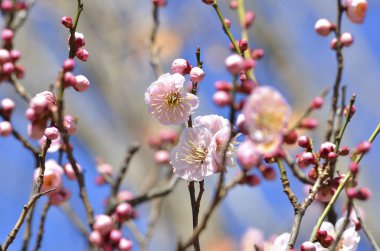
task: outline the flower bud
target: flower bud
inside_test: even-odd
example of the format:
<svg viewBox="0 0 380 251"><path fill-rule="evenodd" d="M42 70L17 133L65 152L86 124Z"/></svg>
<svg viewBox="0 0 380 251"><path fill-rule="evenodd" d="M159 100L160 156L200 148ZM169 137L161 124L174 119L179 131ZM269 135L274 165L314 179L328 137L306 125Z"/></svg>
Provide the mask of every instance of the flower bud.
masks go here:
<svg viewBox="0 0 380 251"><path fill-rule="evenodd" d="M258 49L253 49L251 53L251 55L252 59L257 60L261 59L264 55L264 50L260 48L256 48Z"/></svg>
<svg viewBox="0 0 380 251"><path fill-rule="evenodd" d="M367 9L367 0L344 0L344 4L346 8L346 11L347 15L351 22L358 24L363 23L364 21Z"/></svg>
<svg viewBox="0 0 380 251"><path fill-rule="evenodd" d="M215 104L221 107L229 105L231 102L231 98L230 94L224 91L217 91L213 96L213 100Z"/></svg>
<svg viewBox="0 0 380 251"><path fill-rule="evenodd" d="M87 90L90 86L90 82L89 81L85 76L81 75L77 75L76 77L75 75L75 85L73 86L75 90L79 92L83 92Z"/></svg>
<svg viewBox="0 0 380 251"><path fill-rule="evenodd" d="M119 222L123 222L131 218L132 216L133 209L131 205L129 203L125 202L118 205L115 211Z"/></svg>
<svg viewBox="0 0 380 251"><path fill-rule="evenodd" d="M241 51L242 52L243 52L248 49L248 41L245 39L241 39L240 41L239 39L238 45Z"/></svg>
<svg viewBox="0 0 380 251"><path fill-rule="evenodd" d="M113 228L114 224L110 216L102 214L101 215L97 215L95 218L95 223L94 221L93 229L99 232L103 236L109 233Z"/></svg>
<svg viewBox="0 0 380 251"><path fill-rule="evenodd" d="M0 109L4 116L9 117L10 117L15 107L15 105L14 101L8 98L4 98L6 99L1 100L0 107Z"/></svg>
<svg viewBox="0 0 380 251"><path fill-rule="evenodd" d="M318 109L322 107L324 103L324 99L321 97L317 97L313 99L310 106L313 109Z"/></svg>
<svg viewBox="0 0 380 251"><path fill-rule="evenodd" d="M249 185L250 186L254 186L252 187L259 185L261 181L260 182L260 178L257 175L253 174L249 175L247 175L245 180L245 184Z"/></svg>
<svg viewBox="0 0 380 251"><path fill-rule="evenodd" d="M244 62L243 70L246 71L251 69L256 66L256 61L252 59L246 59Z"/></svg>
<svg viewBox="0 0 380 251"><path fill-rule="evenodd" d="M259 168L263 176L266 180L273 180L275 179L277 175L276 176L276 172L274 168L270 166L261 165Z"/></svg>
<svg viewBox="0 0 380 251"><path fill-rule="evenodd" d="M224 91L228 92L232 90L232 88L233 88L231 83L227 82L228 81L218 80L220 81L216 81L214 84L215 89L219 91Z"/></svg>
<svg viewBox="0 0 380 251"><path fill-rule="evenodd" d="M346 146L344 146L340 148L338 152L339 155L342 156L346 156L348 155L350 151L348 147Z"/></svg>
<svg viewBox="0 0 380 251"><path fill-rule="evenodd" d="M206 74L205 73L202 68L198 67L193 67L190 72L190 78L192 82L198 82L196 83L202 82Z"/></svg>
<svg viewBox="0 0 380 251"><path fill-rule="evenodd" d="M85 41L84 36L82 33L76 32L75 31L74 41L74 45L76 49L78 49L84 46L85 45ZM71 36L69 36L68 40L69 46L70 44Z"/></svg>
<svg viewBox="0 0 380 251"><path fill-rule="evenodd" d="M311 147L311 143L309 137L305 136L300 136L298 139L298 145L303 148L307 149Z"/></svg>
<svg viewBox="0 0 380 251"><path fill-rule="evenodd" d="M247 135L248 133L249 135L248 129L246 125L246 123L245 116L243 114L239 114L237 118L237 120L236 124L239 130L239 132L240 132Z"/></svg>
<svg viewBox="0 0 380 251"><path fill-rule="evenodd" d="M321 158L328 158L328 154L331 152L334 152L335 145L333 143L329 142L324 142L326 143L321 144L319 151L320 152L318 152Z"/></svg>
<svg viewBox="0 0 380 251"><path fill-rule="evenodd" d="M13 7L13 5L12 1L8 0L4 0L1 2L1 6L0 7L3 12L8 12L12 11Z"/></svg>
<svg viewBox="0 0 380 251"><path fill-rule="evenodd" d="M338 44L337 40L338 39L334 37L330 42L330 48L334 50L337 49Z"/></svg>
<svg viewBox="0 0 380 251"><path fill-rule="evenodd" d="M353 116L356 111L356 107L353 105L352 107L351 105L350 115L351 116ZM350 106L348 105L347 105L344 110L343 112L344 116L347 116L349 112L349 108Z"/></svg>
<svg viewBox="0 0 380 251"><path fill-rule="evenodd" d="M356 188L347 188L346 191L347 196L349 199L353 199L357 197L357 192Z"/></svg>
<svg viewBox="0 0 380 251"><path fill-rule="evenodd" d="M248 11L245 13L244 20L244 26L247 28L249 28L253 23L255 19L255 13L252 11Z"/></svg>
<svg viewBox="0 0 380 251"><path fill-rule="evenodd" d="M366 200L370 198L372 194L372 192L368 189L370 188L363 187L361 188L357 191L357 195L356 198L360 200Z"/></svg>
<svg viewBox="0 0 380 251"><path fill-rule="evenodd" d="M125 238L122 238L120 241L118 246L119 250L120 251L131 251L133 246L133 245L132 241L129 240Z"/></svg>
<svg viewBox="0 0 380 251"><path fill-rule="evenodd" d="M235 75L236 74L240 73L244 66L244 60L241 56L237 54L233 54L233 55L228 56L225 61L225 64L227 69L230 73Z"/></svg>
<svg viewBox="0 0 380 251"><path fill-rule="evenodd" d="M325 248L327 248L331 245L334 240L334 239L331 235L327 235L326 237L320 240L321 245Z"/></svg>
<svg viewBox="0 0 380 251"><path fill-rule="evenodd" d="M122 238L122 233L121 231L117 229L114 229L110 232L109 237L111 241L111 242L115 243L119 243Z"/></svg>
<svg viewBox="0 0 380 251"><path fill-rule="evenodd" d="M232 9L236 9L238 7L238 3L237 0L231 0L229 4L229 7Z"/></svg>
<svg viewBox="0 0 380 251"><path fill-rule="evenodd" d="M299 127L304 129L308 129L310 130L315 129L318 125L318 121L316 119L309 117L308 118L304 118L301 122L301 123Z"/></svg>
<svg viewBox="0 0 380 251"><path fill-rule="evenodd" d="M10 75L15 69L14 64L10 62L8 62L2 65L2 72L7 75Z"/></svg>
<svg viewBox="0 0 380 251"><path fill-rule="evenodd" d="M64 170L66 175L68 178L68 179L72 180L76 180L77 178L77 177L74 170L73 166L69 163L66 163L64 166ZM76 162L76 167L77 167L79 172L83 171L82 170L81 166L77 163Z"/></svg>
<svg viewBox="0 0 380 251"><path fill-rule="evenodd" d="M353 162L352 161L349 165L349 170L352 172L350 173L357 174L359 169L359 165L357 163Z"/></svg>
<svg viewBox="0 0 380 251"><path fill-rule="evenodd" d="M293 130L289 132L284 136L284 142L287 144L291 145L296 143L298 139L298 135L296 131L294 130Z"/></svg>
<svg viewBox="0 0 380 251"><path fill-rule="evenodd" d="M327 159L331 160L335 160L338 156L335 152L330 152L329 154L328 152Z"/></svg>
<svg viewBox="0 0 380 251"><path fill-rule="evenodd" d="M71 29L73 26L73 21L71 17L69 16L64 16L63 18L62 16L61 23L61 24L67 28Z"/></svg>
<svg viewBox="0 0 380 251"><path fill-rule="evenodd" d="M10 56L12 61L15 62L21 58L21 52L19 50L13 49L10 51Z"/></svg>
<svg viewBox="0 0 380 251"><path fill-rule="evenodd" d="M169 164L170 160L170 155L168 151L164 150L160 150L156 152L154 156L155 162L160 165L162 165Z"/></svg>
<svg viewBox="0 0 380 251"><path fill-rule="evenodd" d="M231 21L227 18L225 18L224 21L227 27L230 28L231 26Z"/></svg>
<svg viewBox="0 0 380 251"><path fill-rule="evenodd" d="M80 60L83 61L87 61L89 57L89 53L86 49L82 48L79 48L75 53L76 57Z"/></svg>
<svg viewBox="0 0 380 251"><path fill-rule="evenodd" d="M8 51L5 49L0 49L0 64L3 64L10 61L11 60L11 56L9 52L10 51Z"/></svg>
<svg viewBox="0 0 380 251"><path fill-rule="evenodd" d="M301 251L315 251L317 250L314 244L315 243L309 242L311 241L307 241L303 243L302 243L301 247Z"/></svg>
<svg viewBox="0 0 380 251"><path fill-rule="evenodd" d="M335 28L333 24L329 20L325 19L319 19L316 23L314 27L316 32L321 36L328 36L333 29Z"/></svg>
<svg viewBox="0 0 380 251"><path fill-rule="evenodd" d="M52 126L53 127L47 127L45 130L45 135L49 140L53 140L57 139L59 135L59 131L56 127Z"/></svg>
<svg viewBox="0 0 380 251"><path fill-rule="evenodd" d="M98 246L102 245L103 241L103 238L101 234L97 231L92 231L89 236L89 240L93 245Z"/></svg>
<svg viewBox="0 0 380 251"><path fill-rule="evenodd" d="M75 119L70 115L66 115L64 118L63 125L64 129L66 130L69 135L73 135L76 131L77 128L76 127Z"/></svg>
<svg viewBox="0 0 380 251"><path fill-rule="evenodd" d="M4 29L1 34L2 39L7 42L9 42L13 39L14 35L14 32L10 29Z"/></svg>
<svg viewBox="0 0 380 251"><path fill-rule="evenodd" d="M371 147L371 143L367 141L365 141L361 142L357 147L356 146L355 153L359 154L363 154L369 151Z"/></svg>
<svg viewBox="0 0 380 251"><path fill-rule="evenodd" d="M189 74L191 70L191 66L189 62L187 60L180 58L174 60L171 66L171 69L173 73L178 73L184 75Z"/></svg>
<svg viewBox="0 0 380 251"><path fill-rule="evenodd" d="M340 42L343 46L347 47L351 46L354 41L354 38L352 34L347 32L346 32L342 34L341 34L340 38Z"/></svg>
<svg viewBox="0 0 380 251"><path fill-rule="evenodd" d="M167 2L166 0L152 0L153 4L157 6L162 7L166 6Z"/></svg>
<svg viewBox="0 0 380 251"><path fill-rule="evenodd" d="M12 130L12 126L10 122L6 121L2 121L1 123L0 121L0 136L1 136L5 137L10 135L11 134L13 129Z"/></svg>
<svg viewBox="0 0 380 251"><path fill-rule="evenodd" d="M63 66L62 67L64 71L65 72L69 72L73 70L75 66L75 62L74 60L69 58L70 59L66 59L63 63Z"/></svg>

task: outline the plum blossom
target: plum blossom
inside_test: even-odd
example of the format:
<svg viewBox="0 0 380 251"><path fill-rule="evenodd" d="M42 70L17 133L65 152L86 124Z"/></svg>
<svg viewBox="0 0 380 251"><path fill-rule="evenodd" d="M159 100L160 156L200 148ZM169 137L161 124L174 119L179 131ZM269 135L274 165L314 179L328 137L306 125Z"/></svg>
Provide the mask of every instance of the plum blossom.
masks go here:
<svg viewBox="0 0 380 251"><path fill-rule="evenodd" d="M186 93L184 89L184 84L185 78L179 73L172 74L167 73L159 77L157 81L153 82L146 91L145 96L145 101L148 106L148 112L159 120L163 125L177 124L181 124L187 121L188 118L199 105L199 101L198 97L190 93Z"/></svg>
<svg viewBox="0 0 380 251"><path fill-rule="evenodd" d="M366 14L368 3L367 5L367 0L345 0L344 3L344 4L346 8L347 15L351 22L359 24L364 22L364 21Z"/></svg>
<svg viewBox="0 0 380 251"><path fill-rule="evenodd" d="M199 126L192 128L185 128L180 137L178 145L173 148L171 155L171 163L174 169L174 173L185 180L194 181L201 181L205 177L215 173L218 168L213 160L212 151L215 147L215 141L213 141L213 136L210 130L207 127Z"/></svg>
<svg viewBox="0 0 380 251"><path fill-rule="evenodd" d="M268 86L261 86L255 88L247 99L243 109L243 114L245 117L245 124L248 131L248 135L255 145L258 153L265 154L272 153L276 151L282 142L284 132L290 117L291 110L287 102L279 92L273 88Z"/></svg>
<svg viewBox="0 0 380 251"><path fill-rule="evenodd" d="M54 188L58 190L62 187L62 180L63 170L59 164L55 161L55 160L51 159L45 162L45 169L44 173L43 184L41 190L43 192ZM34 183L36 183L39 175L40 170L39 168L34 170Z"/></svg>

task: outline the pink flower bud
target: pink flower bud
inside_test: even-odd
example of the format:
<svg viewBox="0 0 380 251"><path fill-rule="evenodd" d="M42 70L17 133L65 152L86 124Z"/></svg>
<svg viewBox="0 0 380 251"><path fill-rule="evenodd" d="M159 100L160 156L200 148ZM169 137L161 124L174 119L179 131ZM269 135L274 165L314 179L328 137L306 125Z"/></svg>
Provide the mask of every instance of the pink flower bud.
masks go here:
<svg viewBox="0 0 380 251"><path fill-rule="evenodd" d="M21 52L18 50L14 49L10 51L10 56L12 61L15 62L21 58Z"/></svg>
<svg viewBox="0 0 380 251"><path fill-rule="evenodd" d="M152 0L153 4L157 6L162 7L166 6L167 2L166 0Z"/></svg>
<svg viewBox="0 0 380 251"><path fill-rule="evenodd" d="M57 139L59 135L59 131L56 127L52 126L53 127L49 127L45 129L45 135L49 140L53 140Z"/></svg>
<svg viewBox="0 0 380 251"><path fill-rule="evenodd" d="M160 150L155 153L154 158L156 163L162 165L169 164L170 160L170 155L168 151L164 150Z"/></svg>
<svg viewBox="0 0 380 251"><path fill-rule="evenodd" d="M314 154L310 152L303 152L303 153L296 155L296 159L297 163L300 168L305 168L312 164L314 164L316 162L316 158Z"/></svg>
<svg viewBox="0 0 380 251"><path fill-rule="evenodd" d="M16 2L15 7L16 10L27 10L28 8L27 4L24 2Z"/></svg>
<svg viewBox="0 0 380 251"><path fill-rule="evenodd" d="M229 4L229 7L232 9L236 9L238 7L238 3L237 0L231 0Z"/></svg>
<svg viewBox="0 0 380 251"><path fill-rule="evenodd" d="M307 149L311 147L311 145L309 137L305 136L300 136L298 139L298 145L303 148Z"/></svg>
<svg viewBox="0 0 380 251"><path fill-rule="evenodd" d="M238 41L238 44L241 51L243 52L248 49L248 41L246 39L242 39Z"/></svg>
<svg viewBox="0 0 380 251"><path fill-rule="evenodd" d="M2 65L2 72L7 75L10 75L15 69L14 64L10 62L8 62Z"/></svg>
<svg viewBox="0 0 380 251"><path fill-rule="evenodd" d="M72 72L65 72L64 75L63 82L64 80L65 87L72 86L74 87L77 83L76 79Z"/></svg>
<svg viewBox="0 0 380 251"><path fill-rule="evenodd" d="M15 105L14 101L8 98L6 98L2 100L1 99L0 108L1 111L5 116L10 117L15 107Z"/></svg>
<svg viewBox="0 0 380 251"><path fill-rule="evenodd" d="M49 194L49 200L50 204L57 206L59 206L63 203L67 201L70 197L71 195L70 191L64 188L56 192Z"/></svg>
<svg viewBox="0 0 380 251"><path fill-rule="evenodd" d="M349 169L353 174L357 174L359 170L359 165L357 163L353 162L352 161L349 165Z"/></svg>
<svg viewBox="0 0 380 251"><path fill-rule="evenodd" d="M10 122L6 121L2 121L1 123L0 121L0 136L1 136L5 137L10 135L11 134L13 129L12 130L12 126Z"/></svg>
<svg viewBox="0 0 380 251"><path fill-rule="evenodd" d="M355 152L358 154L363 154L369 151L371 147L371 143L367 141L364 141L362 142L356 147Z"/></svg>
<svg viewBox="0 0 380 251"><path fill-rule="evenodd" d="M315 129L318 125L318 121L316 119L309 117L308 118L304 118L301 122L301 123L299 127L304 129L308 129L310 130Z"/></svg>
<svg viewBox="0 0 380 251"><path fill-rule="evenodd" d="M329 154L328 152L327 159L332 160L336 159L338 156L335 152L330 152Z"/></svg>
<svg viewBox="0 0 380 251"><path fill-rule="evenodd" d="M12 10L13 9L13 5L12 1L8 0L3 0L1 3L1 10L5 12L8 12Z"/></svg>
<svg viewBox="0 0 380 251"><path fill-rule="evenodd" d="M348 47L354 42L354 38L352 34L347 32L346 32L342 34L341 33L340 40L341 44L346 47Z"/></svg>
<svg viewBox="0 0 380 251"><path fill-rule="evenodd" d="M344 146L340 148L338 152L339 155L342 156L346 156L348 155L350 151L348 147L346 146Z"/></svg>
<svg viewBox="0 0 380 251"><path fill-rule="evenodd" d="M75 35L74 38L75 36L74 45L76 49L78 49L84 46L85 44L84 35L82 33L76 32L75 31ZM71 36L69 36L68 40L69 46L70 44Z"/></svg>
<svg viewBox="0 0 380 251"><path fill-rule="evenodd" d="M337 44L338 46L337 42L337 38L334 37L330 42L330 48L334 50L337 49Z"/></svg>
<svg viewBox="0 0 380 251"><path fill-rule="evenodd" d="M70 115L66 115L64 118L63 125L64 129L66 130L69 135L71 135L75 133L77 128L76 127L76 126L74 118Z"/></svg>
<svg viewBox="0 0 380 251"><path fill-rule="evenodd" d="M117 244L122 238L122 233L121 231L117 229L114 229L110 232L109 237L111 241L112 242Z"/></svg>
<svg viewBox="0 0 380 251"><path fill-rule="evenodd" d="M214 0L202 0L203 3L210 5L214 3Z"/></svg>
<svg viewBox="0 0 380 251"><path fill-rule="evenodd" d="M321 36L328 36L333 29L335 28L333 24L329 20L325 19L319 19L316 23L314 29L315 27L315 31Z"/></svg>
<svg viewBox="0 0 380 251"><path fill-rule="evenodd" d="M230 28L231 26L231 21L227 18L225 18L224 21L227 27Z"/></svg>
<svg viewBox="0 0 380 251"><path fill-rule="evenodd" d="M252 25L254 21L256 16L254 12L252 11L247 11L245 14L244 21L244 25L247 29L248 28Z"/></svg>
<svg viewBox="0 0 380 251"><path fill-rule="evenodd" d="M331 235L327 235L326 237L320 240L321 245L325 248L327 248L331 245L334 240L334 239Z"/></svg>
<svg viewBox="0 0 380 251"><path fill-rule="evenodd" d="M63 18L62 16L61 23L61 24L67 28L71 29L73 26L73 21L71 17L69 16L64 16Z"/></svg>
<svg viewBox="0 0 380 251"><path fill-rule="evenodd" d="M365 200L369 199L372 195L372 193L369 188L364 187L360 188L357 192L357 194L356 198L360 200Z"/></svg>
<svg viewBox="0 0 380 251"><path fill-rule="evenodd" d="M328 234L326 230L321 230L321 229L317 231L317 237L318 239L322 239L328 236L326 235Z"/></svg>
<svg viewBox="0 0 380 251"><path fill-rule="evenodd" d="M89 236L89 240L93 245L97 246L101 246L103 243L103 238L101 234L99 233L101 232L96 231L92 231Z"/></svg>
<svg viewBox="0 0 380 251"><path fill-rule="evenodd" d="M132 206L129 203L125 202L118 205L115 211L119 222L123 222L131 218L133 210Z"/></svg>
<svg viewBox="0 0 380 251"><path fill-rule="evenodd" d="M180 58L174 60L171 66L171 69L173 73L178 73L183 75L188 74L189 74L191 70L191 66L189 62L187 60Z"/></svg>
<svg viewBox="0 0 380 251"><path fill-rule="evenodd" d="M346 11L347 15L351 22L359 24L364 22L365 17L367 9L367 0L344 0L344 4L346 7Z"/></svg>
<svg viewBox="0 0 380 251"><path fill-rule="evenodd" d="M347 116L349 112L349 107L351 106L347 105L344 110L343 112L344 116ZM356 107L353 105L351 108L350 112L350 116L353 116L356 111Z"/></svg>
<svg viewBox="0 0 380 251"><path fill-rule="evenodd" d="M240 73L244 66L244 60L241 56L237 54L233 54L233 55L228 56L225 61L225 64L227 69L230 73L235 75L236 74Z"/></svg>
<svg viewBox="0 0 380 251"><path fill-rule="evenodd" d="M3 64L10 61L11 59L11 57L9 51L8 51L4 49L0 49L0 64Z"/></svg>
<svg viewBox="0 0 380 251"><path fill-rule="evenodd" d="M21 65L15 65L15 70L16 78L19 79L23 79L25 75L25 70L23 66Z"/></svg>
<svg viewBox="0 0 380 251"><path fill-rule="evenodd" d="M161 131L159 137L160 135L160 141L164 142L165 143L169 143L173 144L173 143L177 142L178 138L178 132L171 129L166 129Z"/></svg>
<svg viewBox="0 0 380 251"><path fill-rule="evenodd" d="M89 53L86 49L82 48L79 48L75 53L76 57L80 60L83 61L87 61L89 57Z"/></svg>
<svg viewBox="0 0 380 251"><path fill-rule="evenodd" d="M309 242L311 241L307 241L303 243L302 243L301 247L301 251L315 251L317 250L314 244L315 243Z"/></svg>
<svg viewBox="0 0 380 251"><path fill-rule="evenodd" d="M296 131L294 130L293 130L289 132L284 136L284 141L285 143L290 145L295 144L298 140L298 135Z"/></svg>
<svg viewBox="0 0 380 251"><path fill-rule="evenodd" d="M95 216L95 221L93 227L94 230L98 231L101 235L105 236L107 234L113 229L114 225L114 224L110 216L102 214Z"/></svg>
<svg viewBox="0 0 380 251"><path fill-rule="evenodd" d="M132 192L125 190L121 191L117 194L117 199L120 201L128 201L132 199L133 199L134 196L133 196Z"/></svg>
<svg viewBox="0 0 380 251"><path fill-rule="evenodd" d="M248 140L246 140L241 144L239 145L237 153L237 159L239 162L242 168L247 170L252 168L260 164L260 156L256 151L253 144Z"/></svg>
<svg viewBox="0 0 380 251"><path fill-rule="evenodd" d="M36 113L34 109L30 108L28 108L25 113L25 117L26 116L28 120L32 122L36 120Z"/></svg>
<svg viewBox="0 0 380 251"><path fill-rule="evenodd" d="M68 179L72 180L76 180L77 178L76 174L75 173L74 169L70 163L66 163L63 168L64 168L65 173L68 178ZM78 169L79 172L83 171L82 170L81 166L77 163L76 164L76 165Z"/></svg>
<svg viewBox="0 0 380 251"><path fill-rule="evenodd" d="M232 84L226 81L220 80L218 82L217 80L214 84L215 89L219 91L227 91L227 92L232 90Z"/></svg>
<svg viewBox="0 0 380 251"><path fill-rule="evenodd" d="M224 91L217 91L213 96L213 100L215 104L221 107L229 105L231 102L231 98L230 94Z"/></svg>
<svg viewBox="0 0 380 251"><path fill-rule="evenodd" d="M243 70L246 71L251 69L256 66L256 61L252 59L248 59L244 61L244 63Z"/></svg>
<svg viewBox="0 0 380 251"><path fill-rule="evenodd" d="M323 202L329 202L333 196L334 194L334 190L329 186L325 186L327 187L324 187L317 193L315 198L320 201Z"/></svg>
<svg viewBox="0 0 380 251"><path fill-rule="evenodd" d="M237 118L237 122L236 123L239 130L239 132L243 133L244 134L248 134L248 129L245 123L246 123L245 116L243 114L239 114Z"/></svg>
<svg viewBox="0 0 380 251"><path fill-rule="evenodd" d="M74 86L73 86L75 90L79 92L83 92L87 90L90 86L90 82L89 81L85 76L81 75L77 75L76 77L75 75L76 82Z"/></svg>
<svg viewBox="0 0 380 251"><path fill-rule="evenodd" d="M241 93L250 94L252 91L257 85L257 83L255 81L249 79L241 81L241 84L239 90Z"/></svg>
<svg viewBox="0 0 380 251"><path fill-rule="evenodd" d="M62 67L65 72L69 72L73 70L75 66L75 62L74 60L69 58L70 59L66 59L63 63L63 66Z"/></svg>
<svg viewBox="0 0 380 251"><path fill-rule="evenodd" d="M351 199L353 199L357 197L357 192L356 188L347 188L346 191L347 197Z"/></svg>
<svg viewBox="0 0 380 251"><path fill-rule="evenodd" d="M131 251L133 246L133 245L132 241L128 240L129 239L122 238L120 241L118 246L119 250L120 251Z"/></svg>
<svg viewBox="0 0 380 251"><path fill-rule="evenodd" d="M12 30L8 29L4 29L1 34L2 39L5 41L9 42L13 39L14 35L14 32Z"/></svg>
<svg viewBox="0 0 380 251"><path fill-rule="evenodd" d="M317 97L313 99L310 106L313 109L318 109L322 107L324 103L324 99L321 97Z"/></svg>
<svg viewBox="0 0 380 251"><path fill-rule="evenodd" d="M253 49L251 53L251 55L252 59L257 60L261 59L264 55L264 50L260 48L256 48L258 49Z"/></svg>
<svg viewBox="0 0 380 251"><path fill-rule="evenodd" d="M197 67L193 67L190 72L190 78L192 82L198 82L196 83L202 82L205 76L205 72L201 68Z"/></svg>
<svg viewBox="0 0 380 251"><path fill-rule="evenodd" d="M324 142L326 143L321 144L319 151L320 152L318 152L321 158L327 158L329 153L332 152L334 152L335 145L333 143L329 142Z"/></svg>

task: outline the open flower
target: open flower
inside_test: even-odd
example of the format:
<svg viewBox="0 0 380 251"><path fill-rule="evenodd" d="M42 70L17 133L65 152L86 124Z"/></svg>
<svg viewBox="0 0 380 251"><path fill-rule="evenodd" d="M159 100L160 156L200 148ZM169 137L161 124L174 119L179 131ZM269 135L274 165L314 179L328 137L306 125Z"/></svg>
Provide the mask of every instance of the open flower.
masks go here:
<svg viewBox="0 0 380 251"><path fill-rule="evenodd" d="M191 128L185 128L180 137L178 145L173 148L171 155L171 163L173 166L175 174L184 179L190 181L200 181L204 179L204 177L208 176L216 172L218 168L215 161L213 159L212 152L215 147L215 143L211 132L208 128L201 126Z"/></svg>
<svg viewBox="0 0 380 251"><path fill-rule="evenodd" d="M347 15L350 20L351 21L358 24L363 23L366 15L367 7L367 0L345 0L344 3L346 7L346 9Z"/></svg>
<svg viewBox="0 0 380 251"><path fill-rule="evenodd" d="M176 73L172 75L168 73L159 77L158 80L152 83L147 90L145 94L145 101L148 106L148 112L159 120L163 125L177 124L181 124L187 121L192 112L198 107L199 103L198 97L190 93L186 93L183 86L185 79L181 74Z"/></svg>
<svg viewBox="0 0 380 251"><path fill-rule="evenodd" d="M247 100L243 108L243 113L245 117L245 124L248 131L248 135L257 147L256 150L262 154L266 154L275 151L282 141L282 136L287 126L290 116L290 108L287 102L279 92L271 87L265 86L261 86L255 88L247 99Z"/></svg>

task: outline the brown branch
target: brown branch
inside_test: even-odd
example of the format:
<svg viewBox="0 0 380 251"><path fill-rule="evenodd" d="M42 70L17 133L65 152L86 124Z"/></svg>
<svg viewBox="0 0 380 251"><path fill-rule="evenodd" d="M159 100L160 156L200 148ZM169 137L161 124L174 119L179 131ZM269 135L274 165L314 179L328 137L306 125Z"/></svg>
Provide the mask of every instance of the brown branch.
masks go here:
<svg viewBox="0 0 380 251"><path fill-rule="evenodd" d="M57 188L54 188L49 190L35 194L31 197L26 205L24 205L22 212L17 221L15 225L9 234L3 246L3 250L6 251L8 248L12 243L16 237L18 232L20 229L29 211L36 201L42 196L46 194L55 190Z"/></svg>
<svg viewBox="0 0 380 251"><path fill-rule="evenodd" d="M344 11L344 8L339 0L337 0L337 22L335 31L335 35L337 40L336 51L337 67L337 71L335 81L333 88L333 94L331 104L331 108L329 116L327 123L327 132L325 137L325 141L330 141L332 134L334 130L334 125L337 109L337 104L339 96L339 87L341 82L344 64L342 51L343 47L340 41L341 31L342 15Z"/></svg>
<svg viewBox="0 0 380 251"><path fill-rule="evenodd" d="M43 211L41 215L40 222L38 229L37 238L34 250L35 251L39 250L39 249L41 246L42 241L44 232L44 228L46 219L47 213L51 205L49 201L47 201L44 206Z"/></svg>
<svg viewBox="0 0 380 251"><path fill-rule="evenodd" d="M28 250L29 242L30 241L32 224L33 216L35 209L35 205L33 205L29 211L29 213L26 220L26 224L24 232L23 242L22 251L26 251Z"/></svg>
<svg viewBox="0 0 380 251"><path fill-rule="evenodd" d="M160 48L157 46L156 41L157 34L160 22L159 21L159 6L153 3L152 6L153 6L152 13L154 24L151 31L149 42L149 46L150 54L151 58L150 63L155 73L156 77L160 76L163 72L161 67L160 65L160 61L159 56Z"/></svg>
<svg viewBox="0 0 380 251"><path fill-rule="evenodd" d="M286 194L296 213L300 205L296 196L290 187L290 183L287 177L286 171L283 163L282 160L278 159L277 161L278 167L279 165L281 179L284 193Z"/></svg>
<svg viewBox="0 0 380 251"><path fill-rule="evenodd" d="M190 197L192 211L192 215L193 231L197 228L198 224L199 207L197 207L197 204L195 196L195 186L194 181L190 181L188 185L188 186ZM193 239L193 243L194 249L196 251L200 251L199 236L197 236Z"/></svg>

